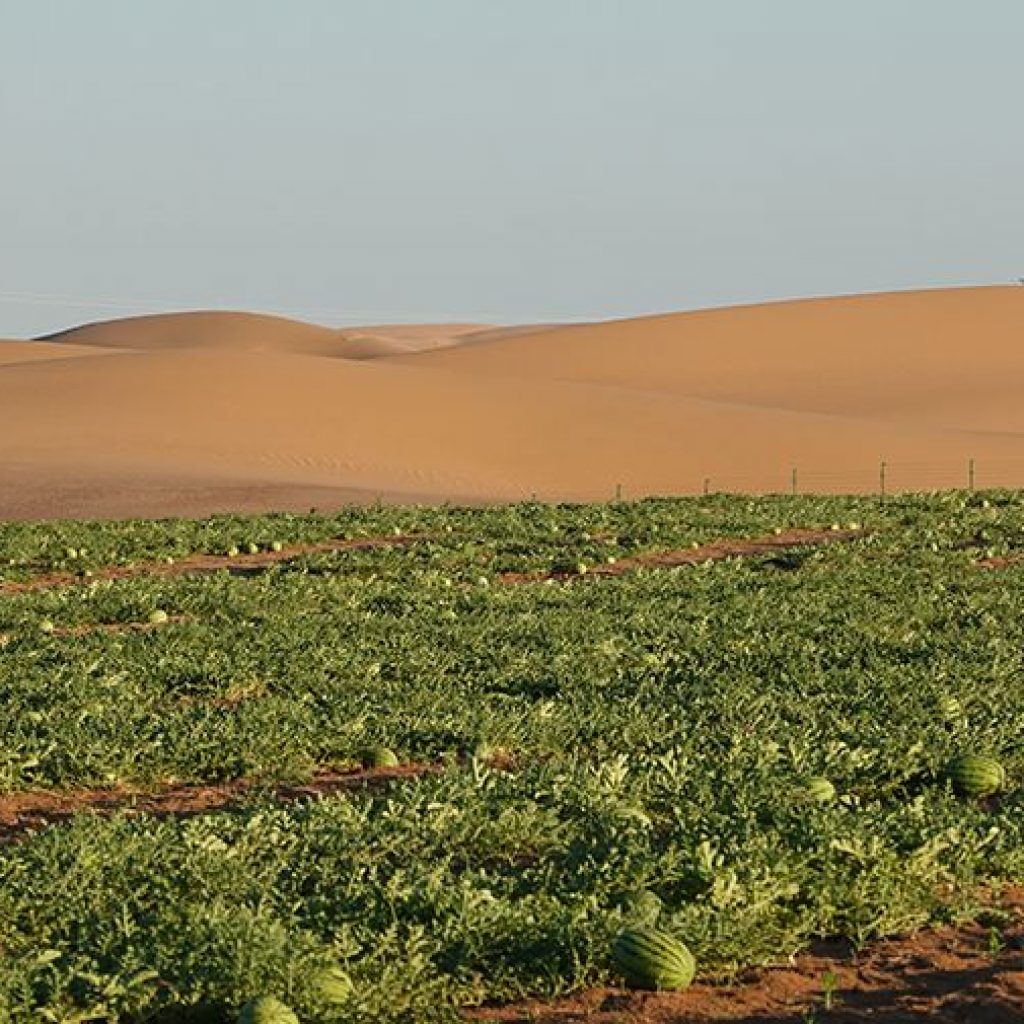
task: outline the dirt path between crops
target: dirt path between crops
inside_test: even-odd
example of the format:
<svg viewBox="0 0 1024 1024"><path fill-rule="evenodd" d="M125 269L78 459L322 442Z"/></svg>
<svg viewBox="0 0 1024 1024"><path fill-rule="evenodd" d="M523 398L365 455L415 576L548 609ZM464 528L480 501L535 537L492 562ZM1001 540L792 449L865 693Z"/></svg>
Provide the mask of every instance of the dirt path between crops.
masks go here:
<svg viewBox="0 0 1024 1024"><path fill-rule="evenodd" d="M1016 554L1018 555L995 556L978 559L975 563L979 567L991 569L1000 569L1009 568L1024 563L1024 554Z"/></svg>
<svg viewBox="0 0 1024 1024"><path fill-rule="evenodd" d="M698 983L684 993L646 993L613 988L595 989L553 1002L533 1001L466 1011L463 1016L473 1024L699 1024L727 1020L737 1024L865 1024L882 1020L888 1024L913 1024L925 1020L946 1024L1020 1024L1024 1019L1024 888L1012 888L990 903L999 909L998 925L976 923L874 942L857 953L843 942L820 942L785 965L747 971L730 984ZM270 786L246 779L211 785L182 785L147 791L124 788L65 792L23 792L0 796L0 843L20 841L39 829L66 821L78 813L112 814L117 812L163 816L188 816L235 808L254 796L264 793L286 802L374 788L444 770L439 765L411 764L395 768L320 772L307 783Z"/></svg>
<svg viewBox="0 0 1024 1024"><path fill-rule="evenodd" d="M553 1002L530 1001L515 1005L475 1009L463 1015L474 1024L577 1024L697 1024L726 1020L741 1024L864 1024L876 1021L903 1024L925 1020L946 1024L973 1022L1007 1024L1024 1022L1024 888L1014 888L990 903L1000 909L999 927L977 923L875 942L858 952L841 942L821 942L786 965L748 971L731 984L698 983L684 993L644 993L612 988L595 989ZM0 843L17 842L43 827L60 824L81 813L107 814L122 813L181 817L237 808L247 800L262 794L287 802L372 789L442 771L438 764L409 764L394 768L320 772L306 783L270 785L246 779L207 785L180 785L148 790L126 788L11 793L0 797Z"/></svg>
<svg viewBox="0 0 1024 1024"><path fill-rule="evenodd" d="M99 568L88 575L64 572L44 575L29 580L0 583L0 595L87 584L97 581L129 579L145 576L181 576L226 570L241 575L257 572L307 555L405 546L440 538L438 534L404 534L330 541L285 547L280 551L263 551L254 554L224 555L195 555L173 562L148 562L127 566ZM748 557L777 553L796 547L816 546L852 540L865 535L864 530L795 528L764 537L727 539L689 548L638 554L588 568L585 574L573 572L509 572L498 575L498 581L507 584L620 575L642 568L668 568L738 557Z"/></svg>
<svg viewBox="0 0 1024 1024"><path fill-rule="evenodd" d="M639 554L622 558L611 564L601 563L587 567L586 573L564 572L505 573L498 577L501 582L510 584L542 581L548 579L560 580L621 575L642 568L668 568L738 557L749 557L780 553L791 548L816 546L849 541L866 535L863 529L807 529L795 528L764 537L721 540L689 548Z"/></svg>
<svg viewBox="0 0 1024 1024"><path fill-rule="evenodd" d="M285 801L380 784L393 779L414 777L439 770L438 766L420 764L391 769L320 773L303 785L270 785L243 779L211 785L179 785L147 790L126 787L64 791L25 791L0 795L0 841L10 841L40 827L65 820L82 811L112 814L120 810L161 815L200 813L232 807L257 792L267 792ZM227 556L198 556L171 564L151 563L101 570L88 579L68 574L56 574L24 582L0 584L0 593L21 592L82 583L94 579L123 579L150 573L169 576L215 571L219 569L256 571L313 552L327 552L409 544L426 538L421 534L326 542L249 555ZM863 535L861 530L794 529L762 538L725 540L686 549L637 555L594 568L587 576L616 576L643 567L670 567L738 557L776 553L788 549L850 540ZM99 631L112 633L149 632L189 621L187 616L171 616L164 622L115 623L52 628L55 635L80 636ZM498 579L510 584L549 579L580 579L578 573L508 573ZM0 643L10 638L3 633Z"/></svg>
<svg viewBox="0 0 1024 1024"><path fill-rule="evenodd" d="M397 780L412 779L444 770L440 765L413 763L391 768L320 771L305 783L274 784L243 779L220 783L167 785L150 788L117 787L73 790L41 790L10 792L0 796L0 843L16 841L42 828L64 822L81 813L112 815L116 813L147 814L160 817L177 816L181 817L236 808L246 800L264 794L282 802L291 802L339 793L377 788Z"/></svg>
<svg viewBox="0 0 1024 1024"><path fill-rule="evenodd" d="M255 554L243 553L232 555L197 554L171 562L145 562L127 566L112 566L97 569L88 575L65 572L48 574L22 581L11 581L0 583L0 594L11 594L76 585L86 585L97 581L129 579L146 576L164 576L169 577L208 573L224 570L239 572L254 572L310 554L331 553L346 551L407 546L425 540L436 539L435 535L415 534L403 534L350 539L335 539L321 542L285 547L280 551L261 551Z"/></svg>
<svg viewBox="0 0 1024 1024"><path fill-rule="evenodd" d="M475 1010L464 1015L473 1022L552 1024L693 1024L728 1020L737 1024L857 1024L883 1021L887 1024L917 1024L925 1020L939 1024L1022 1024L1024 1011L1024 887L1007 891L998 902L1009 918L996 932L979 924L921 932L914 936L878 941L855 953L841 943L823 943L796 957L791 965L751 971L731 985L697 984L685 992L656 994L602 988L552 1003L530 1002L514 1006Z"/></svg>

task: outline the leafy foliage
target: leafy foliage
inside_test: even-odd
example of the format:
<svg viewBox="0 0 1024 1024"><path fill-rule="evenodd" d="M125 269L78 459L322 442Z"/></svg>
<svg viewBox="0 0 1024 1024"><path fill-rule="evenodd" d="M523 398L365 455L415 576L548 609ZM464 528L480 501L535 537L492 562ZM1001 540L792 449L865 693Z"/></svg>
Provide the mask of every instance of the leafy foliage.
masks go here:
<svg viewBox="0 0 1024 1024"><path fill-rule="evenodd" d="M340 514L176 522L0 525L0 562L9 581L49 572L78 572L77 585L0 596L0 694L5 712L0 791L210 781L244 776L269 783L307 778L317 767L357 765L368 750L387 747L402 761L445 764L444 772L365 791L280 807L257 793L242 811L176 818L78 816L0 849L0 1018L20 1020L231 1021L247 999L272 994L309 1021L450 1020L460 1005L560 992L613 977L608 950L622 928L648 922L687 943L705 977L780 958L821 934L843 934L858 942L968 910L979 885L1022 878L1024 822L1021 812L1024 620L1020 569L982 570L974 559L1024 547L1024 504L1015 493L925 495L895 499L728 497L589 506L348 510ZM534 573L786 528L863 523L861 539L797 553L549 582L501 583L501 573ZM419 538L399 546L310 553L255 571L103 579L83 576L107 566L344 536ZM1006 792L990 803L957 800L942 769L963 750L990 751L1007 771ZM341 969L353 984L348 997L328 999L322 978ZM808 799L808 780L828 780L834 799Z"/></svg>

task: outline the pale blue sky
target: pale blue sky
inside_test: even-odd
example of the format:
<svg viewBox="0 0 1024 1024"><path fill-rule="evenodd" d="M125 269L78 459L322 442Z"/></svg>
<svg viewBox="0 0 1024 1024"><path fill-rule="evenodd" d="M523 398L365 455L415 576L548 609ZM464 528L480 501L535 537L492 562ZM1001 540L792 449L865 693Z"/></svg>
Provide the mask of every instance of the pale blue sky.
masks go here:
<svg viewBox="0 0 1024 1024"><path fill-rule="evenodd" d="M0 0L0 336L19 336L128 312L207 307L277 311L332 323L457 318L501 321L599 317L816 294L1007 281L1024 274L1024 4L1016 0L279 0Z"/></svg>

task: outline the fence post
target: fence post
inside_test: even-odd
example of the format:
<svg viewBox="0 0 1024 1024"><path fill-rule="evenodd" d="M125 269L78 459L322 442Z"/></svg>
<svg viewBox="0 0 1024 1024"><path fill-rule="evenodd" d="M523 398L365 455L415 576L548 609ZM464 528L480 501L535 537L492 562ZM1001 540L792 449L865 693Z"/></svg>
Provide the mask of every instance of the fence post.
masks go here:
<svg viewBox="0 0 1024 1024"><path fill-rule="evenodd" d="M703 483L703 493L706 497L709 493L710 487L710 478L705 477Z"/></svg>
<svg viewBox="0 0 1024 1024"><path fill-rule="evenodd" d="M616 484L615 499L617 501L622 501L622 483Z"/></svg>
<svg viewBox="0 0 1024 1024"><path fill-rule="evenodd" d="M797 467L793 467L791 471L791 494L796 496L798 489L798 472Z"/></svg>
<svg viewBox="0 0 1024 1024"><path fill-rule="evenodd" d="M968 460L968 489L972 492L975 488L975 461L973 457Z"/></svg>
<svg viewBox="0 0 1024 1024"><path fill-rule="evenodd" d="M887 464L884 460L880 462L879 469L879 482L880 494L883 499L886 495L886 472Z"/></svg>

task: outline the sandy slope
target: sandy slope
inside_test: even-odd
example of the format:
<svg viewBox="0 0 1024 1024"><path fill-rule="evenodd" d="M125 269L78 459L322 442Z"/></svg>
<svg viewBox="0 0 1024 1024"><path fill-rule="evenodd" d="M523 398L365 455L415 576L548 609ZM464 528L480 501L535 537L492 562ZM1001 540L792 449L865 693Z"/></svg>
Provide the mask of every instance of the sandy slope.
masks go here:
<svg viewBox="0 0 1024 1024"><path fill-rule="evenodd" d="M1008 391L1018 399L1024 374L1024 287L924 291L768 304L548 329L506 337L499 333L470 335L481 343L418 356L416 364L492 375L587 381L744 404L857 416L880 417L977 429L1024 429L1024 403L1016 402L1012 419L992 421L992 401Z"/></svg>
<svg viewBox="0 0 1024 1024"><path fill-rule="evenodd" d="M91 325L37 341L0 344L0 516L202 513L213 510L324 506L367 497L479 501L527 497L592 498L653 493L691 493L703 487L784 491L796 466L801 490L869 490L877 485L880 459L886 460L889 486L910 488L963 484L968 458L976 459L978 483L1024 484L1024 288L981 288L781 303L584 325L497 329L465 324L329 329L274 317L229 313L170 314Z"/></svg>
<svg viewBox="0 0 1024 1024"><path fill-rule="evenodd" d="M83 356L104 354L101 350L70 343L59 346L45 345L33 342L0 339L0 367L21 363L47 360L72 358Z"/></svg>
<svg viewBox="0 0 1024 1024"><path fill-rule="evenodd" d="M333 329L271 315L220 311L196 311L172 314L162 314L91 324L50 335L37 340L85 347L139 351L165 351L169 349L218 350L245 353L274 352L342 358L364 358L434 349L455 343L460 336L480 331L483 325L471 324L390 325Z"/></svg>

